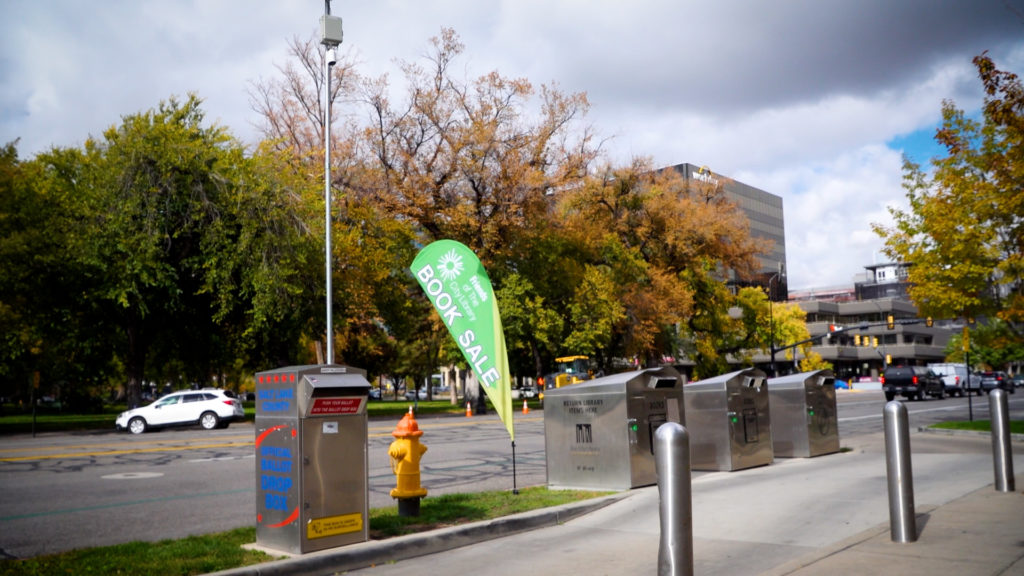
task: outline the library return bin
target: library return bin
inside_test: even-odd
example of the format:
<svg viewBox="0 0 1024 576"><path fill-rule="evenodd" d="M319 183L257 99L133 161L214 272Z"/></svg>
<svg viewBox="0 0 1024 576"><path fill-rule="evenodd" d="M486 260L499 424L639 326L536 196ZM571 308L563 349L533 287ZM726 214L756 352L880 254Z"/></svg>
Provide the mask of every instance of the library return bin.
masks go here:
<svg viewBox="0 0 1024 576"><path fill-rule="evenodd" d="M731 471L770 464L773 460L769 399L765 372L755 368L749 368L684 385L684 401L691 448L691 470Z"/></svg>
<svg viewBox="0 0 1024 576"><path fill-rule="evenodd" d="M769 379L768 384L772 425L773 451L775 457L810 457L838 452L840 448L834 373L830 370L818 370Z"/></svg>
<svg viewBox="0 0 1024 576"><path fill-rule="evenodd" d="M257 544L294 554L301 554L368 540L368 461L367 404L370 385L362 369L332 364L285 367L256 374L255 450Z"/></svg>
<svg viewBox="0 0 1024 576"><path fill-rule="evenodd" d="M572 488L622 490L655 484L657 480L653 447L654 431L667 420L683 424L682 376L672 367L662 367L616 374L546 391L544 403L545 440L548 486L554 488Z"/></svg>

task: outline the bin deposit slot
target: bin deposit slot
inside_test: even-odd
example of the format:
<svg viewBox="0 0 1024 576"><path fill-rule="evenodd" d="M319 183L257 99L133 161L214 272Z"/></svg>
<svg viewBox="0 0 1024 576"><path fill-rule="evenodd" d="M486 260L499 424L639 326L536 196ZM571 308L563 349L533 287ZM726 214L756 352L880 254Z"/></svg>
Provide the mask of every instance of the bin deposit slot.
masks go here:
<svg viewBox="0 0 1024 576"><path fill-rule="evenodd" d="M666 414L650 414L648 423L649 427L650 451L653 456L654 452L654 444L655 432L662 424L666 423L667 419Z"/></svg>
<svg viewBox="0 0 1024 576"><path fill-rule="evenodd" d="M746 444L757 443L759 437L757 412L755 408L748 408L743 410L742 417L743 415L744 438Z"/></svg>

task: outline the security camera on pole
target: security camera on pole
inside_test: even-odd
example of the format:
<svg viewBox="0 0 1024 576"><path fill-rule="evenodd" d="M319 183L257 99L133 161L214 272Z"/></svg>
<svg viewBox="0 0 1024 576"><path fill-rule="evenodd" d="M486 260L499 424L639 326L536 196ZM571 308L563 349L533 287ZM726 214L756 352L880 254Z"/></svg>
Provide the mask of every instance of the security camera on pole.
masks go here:
<svg viewBox="0 0 1024 576"><path fill-rule="evenodd" d="M331 225L331 187L330 164L331 90L331 69L337 60L336 47L343 41L342 18L330 15L330 0L325 0L325 14L320 18L322 43L326 47L325 62L325 84L324 107L325 112L324 129L325 215L325 254L326 328L326 354L325 363L329 365L334 361L332 305Z"/></svg>

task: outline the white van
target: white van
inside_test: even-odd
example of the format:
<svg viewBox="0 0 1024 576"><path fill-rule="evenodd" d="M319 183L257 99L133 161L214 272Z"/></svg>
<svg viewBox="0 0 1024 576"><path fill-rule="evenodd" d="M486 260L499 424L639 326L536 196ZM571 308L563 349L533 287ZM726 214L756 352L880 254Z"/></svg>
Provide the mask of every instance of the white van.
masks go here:
<svg viewBox="0 0 1024 576"><path fill-rule="evenodd" d="M968 392L967 383L968 370L965 364L953 363L934 363L928 365L928 368L941 377L944 383L946 394L951 396L956 395L962 397ZM976 378L972 378L970 391L980 391L980 380Z"/></svg>

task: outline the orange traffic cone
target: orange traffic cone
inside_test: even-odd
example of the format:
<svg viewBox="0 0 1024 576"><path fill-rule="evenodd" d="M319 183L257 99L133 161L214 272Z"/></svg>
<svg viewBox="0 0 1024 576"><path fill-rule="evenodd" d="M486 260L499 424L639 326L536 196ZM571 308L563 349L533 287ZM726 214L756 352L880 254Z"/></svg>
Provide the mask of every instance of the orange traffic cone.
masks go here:
<svg viewBox="0 0 1024 576"><path fill-rule="evenodd" d="M524 415L529 413L529 410L528 405L526 400L524 398L522 412Z"/></svg>
<svg viewBox="0 0 1024 576"><path fill-rule="evenodd" d="M472 412L470 402L467 402L466 405L466 414L465 412L466 417L472 417Z"/></svg>

